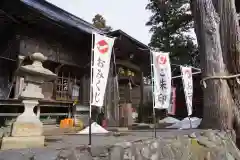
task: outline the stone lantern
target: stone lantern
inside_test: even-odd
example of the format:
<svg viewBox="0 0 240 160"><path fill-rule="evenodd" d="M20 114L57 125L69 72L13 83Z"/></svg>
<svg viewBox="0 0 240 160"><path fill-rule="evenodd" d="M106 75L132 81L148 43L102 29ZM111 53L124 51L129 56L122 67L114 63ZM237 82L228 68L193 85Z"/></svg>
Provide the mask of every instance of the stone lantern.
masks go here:
<svg viewBox="0 0 240 160"><path fill-rule="evenodd" d="M18 73L20 77L24 77L24 81L26 86L20 95L20 97L24 106L24 112L18 116L12 128L11 137L3 137L2 144L2 149L21 148L41 147L44 146L44 136L42 136L43 130L43 125L39 118L35 114L33 111L34 107L39 104L38 100L45 98L42 92L41 84L47 81L53 80L58 76L41 65L43 61L48 59L40 53L35 53L30 56L30 58L34 62L30 65L21 66Z"/></svg>

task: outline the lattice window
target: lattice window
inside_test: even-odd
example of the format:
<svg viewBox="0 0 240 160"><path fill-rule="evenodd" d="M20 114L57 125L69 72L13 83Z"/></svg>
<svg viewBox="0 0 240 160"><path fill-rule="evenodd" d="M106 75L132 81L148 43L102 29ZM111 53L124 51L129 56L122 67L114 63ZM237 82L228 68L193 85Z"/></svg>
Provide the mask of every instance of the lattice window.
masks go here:
<svg viewBox="0 0 240 160"><path fill-rule="evenodd" d="M58 77L55 84L55 94L56 100L68 101L72 101L78 99L79 99L79 87L76 83L76 79L77 78L73 79L69 77L71 76L65 77L62 75Z"/></svg>
<svg viewBox="0 0 240 160"><path fill-rule="evenodd" d="M56 100L70 100L70 96L69 92L70 88L69 83L70 85L70 78L66 78L66 77L61 76L57 78L56 89Z"/></svg>

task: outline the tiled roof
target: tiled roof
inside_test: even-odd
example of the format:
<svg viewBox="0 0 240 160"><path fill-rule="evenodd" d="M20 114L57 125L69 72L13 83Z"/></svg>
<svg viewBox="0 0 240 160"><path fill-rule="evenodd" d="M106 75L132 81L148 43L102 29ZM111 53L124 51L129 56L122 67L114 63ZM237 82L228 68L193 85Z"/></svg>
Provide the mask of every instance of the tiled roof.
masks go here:
<svg viewBox="0 0 240 160"><path fill-rule="evenodd" d="M39 11L38 12L52 20L57 22L66 24L72 27L78 28L79 29L90 34L95 32L103 34L106 33L103 31L98 29L91 24L87 22L82 19L77 17L58 7L44 0L20 0L20 2L21 2L35 10Z"/></svg>

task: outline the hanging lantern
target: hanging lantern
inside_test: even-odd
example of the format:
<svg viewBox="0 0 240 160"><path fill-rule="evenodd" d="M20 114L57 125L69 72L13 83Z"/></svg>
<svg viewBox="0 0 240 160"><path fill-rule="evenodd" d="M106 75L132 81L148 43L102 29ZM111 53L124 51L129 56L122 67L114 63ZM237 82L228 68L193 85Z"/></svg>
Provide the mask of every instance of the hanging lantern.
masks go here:
<svg viewBox="0 0 240 160"><path fill-rule="evenodd" d="M131 76L131 71L129 70L126 72L128 73L127 76Z"/></svg>
<svg viewBox="0 0 240 160"><path fill-rule="evenodd" d="M120 66L119 71L120 75L124 75L125 73L124 69L121 67Z"/></svg>
<svg viewBox="0 0 240 160"><path fill-rule="evenodd" d="M135 75L134 71L133 73L132 71L132 77L136 76Z"/></svg>

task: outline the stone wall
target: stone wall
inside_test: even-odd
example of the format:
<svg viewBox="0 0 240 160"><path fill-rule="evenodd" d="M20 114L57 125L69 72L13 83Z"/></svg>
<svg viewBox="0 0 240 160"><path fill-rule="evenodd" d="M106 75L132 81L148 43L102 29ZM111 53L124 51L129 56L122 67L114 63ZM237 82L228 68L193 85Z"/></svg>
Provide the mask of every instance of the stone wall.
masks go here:
<svg viewBox="0 0 240 160"><path fill-rule="evenodd" d="M86 146L77 147L71 148L61 148L63 149L50 148L43 150L38 149L10 151L4 151L0 152L0 158L4 158L4 160L19 160L23 159L46 160L81 160L126 160L132 159L139 160L145 160L149 159L154 160L232 160L236 160L240 159L240 154L233 141L231 140L230 135L224 132L215 131L211 130L207 130L199 134L192 133L192 134L183 136L179 136L170 138L144 139L132 142L123 142L116 144L112 146L96 147L92 147L91 151L88 150Z"/></svg>

